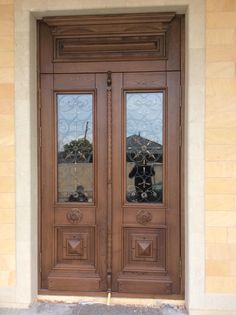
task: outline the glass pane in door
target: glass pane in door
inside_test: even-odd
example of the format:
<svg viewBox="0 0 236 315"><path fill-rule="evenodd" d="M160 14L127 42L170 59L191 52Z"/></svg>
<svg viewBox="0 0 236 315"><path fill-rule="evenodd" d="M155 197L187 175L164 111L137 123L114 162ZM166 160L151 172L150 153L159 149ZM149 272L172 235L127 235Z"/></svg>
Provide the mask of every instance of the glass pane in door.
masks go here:
<svg viewBox="0 0 236 315"><path fill-rule="evenodd" d="M126 111L126 198L128 202L149 203L161 203L163 198L163 92L127 92L125 95Z"/></svg>
<svg viewBox="0 0 236 315"><path fill-rule="evenodd" d="M79 94L57 94L57 158L58 162L57 169L58 202L93 202L93 119L93 93L81 93Z"/></svg>

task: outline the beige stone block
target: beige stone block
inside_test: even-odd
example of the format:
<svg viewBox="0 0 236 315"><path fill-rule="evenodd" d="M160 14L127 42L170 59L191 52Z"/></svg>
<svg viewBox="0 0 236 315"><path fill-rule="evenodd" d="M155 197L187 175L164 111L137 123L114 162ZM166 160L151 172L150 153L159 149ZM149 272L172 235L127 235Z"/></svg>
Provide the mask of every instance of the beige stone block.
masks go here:
<svg viewBox="0 0 236 315"><path fill-rule="evenodd" d="M206 211L206 226L209 227L236 227L236 212L235 210L233 211Z"/></svg>
<svg viewBox="0 0 236 315"><path fill-rule="evenodd" d="M205 185L205 193L208 194L236 194L236 178L206 178Z"/></svg>
<svg viewBox="0 0 236 315"><path fill-rule="evenodd" d="M15 129L14 123L14 119L13 115L4 115L0 114L0 138L6 134L13 133L14 133L14 127Z"/></svg>
<svg viewBox="0 0 236 315"><path fill-rule="evenodd" d="M232 29L207 29L206 32L206 45L207 49L212 45L226 45L235 44L235 37L236 33L234 28L230 28Z"/></svg>
<svg viewBox="0 0 236 315"><path fill-rule="evenodd" d="M205 234L206 239L206 243L227 243L227 228L225 227L206 227Z"/></svg>
<svg viewBox="0 0 236 315"><path fill-rule="evenodd" d="M235 196L233 195L223 195L213 194L211 195L206 195L205 198L205 204L206 210L211 211L224 211L226 210L231 211L235 210Z"/></svg>
<svg viewBox="0 0 236 315"><path fill-rule="evenodd" d="M5 224L0 223L0 240L7 240L12 239L10 240L14 239L13 240L15 239L15 224L9 224L3 223Z"/></svg>
<svg viewBox="0 0 236 315"><path fill-rule="evenodd" d="M207 128L205 131L205 136L206 144L213 144L217 145L224 144L232 144L236 145L236 128L230 128L227 127L223 128ZM206 114L207 118L208 117L212 115L209 113Z"/></svg>
<svg viewBox="0 0 236 315"><path fill-rule="evenodd" d="M1 240L0 238L0 254L14 254L15 252L15 240Z"/></svg>
<svg viewBox="0 0 236 315"><path fill-rule="evenodd" d="M3 286L7 286L8 284L9 271L0 271L0 287Z"/></svg>
<svg viewBox="0 0 236 315"><path fill-rule="evenodd" d="M1 100L0 98L0 113L3 114L9 115L13 115L15 114L14 103L14 99L10 100Z"/></svg>
<svg viewBox="0 0 236 315"><path fill-rule="evenodd" d="M9 127L8 129L6 129L2 132L0 134L0 145L14 145L15 143L15 136L13 132L12 133Z"/></svg>
<svg viewBox="0 0 236 315"><path fill-rule="evenodd" d="M229 248L230 258L229 258L232 262L232 260L236 260L236 243L229 243Z"/></svg>
<svg viewBox="0 0 236 315"><path fill-rule="evenodd" d="M15 192L15 176L0 176L0 192L2 193L6 192L8 193Z"/></svg>
<svg viewBox="0 0 236 315"><path fill-rule="evenodd" d="M234 44L230 45L221 45L207 46L206 49L206 62L220 62L235 61L236 56L236 52L235 51L236 45Z"/></svg>
<svg viewBox="0 0 236 315"><path fill-rule="evenodd" d="M14 4L14 1L16 0L0 0L0 4Z"/></svg>
<svg viewBox="0 0 236 315"><path fill-rule="evenodd" d="M0 84L0 114L3 115L12 115L13 117L14 111L14 84L12 83L2 83L4 84ZM0 70L1 72L1 68Z"/></svg>
<svg viewBox="0 0 236 315"><path fill-rule="evenodd" d="M214 0L207 0L206 3L206 5L207 11L211 11L215 12L220 11L218 12L225 11L235 11L235 0L222 0L218 1Z"/></svg>
<svg viewBox="0 0 236 315"><path fill-rule="evenodd" d="M13 146L0 145L0 162L4 162L6 161L10 162L11 161L15 161L15 147Z"/></svg>
<svg viewBox="0 0 236 315"><path fill-rule="evenodd" d="M1 46L0 47L0 51L14 51L14 40L13 36L7 36L5 35L0 37ZM5 26L0 26L3 27Z"/></svg>
<svg viewBox="0 0 236 315"><path fill-rule="evenodd" d="M13 115L9 115L1 114L0 112L0 119L1 123L0 127L0 131L8 127L15 129L14 128L14 119Z"/></svg>
<svg viewBox="0 0 236 315"><path fill-rule="evenodd" d="M0 287L3 286L13 286L15 283L15 271L0 271Z"/></svg>
<svg viewBox="0 0 236 315"><path fill-rule="evenodd" d="M14 22L12 21L0 21L0 38L5 38L6 41L6 37L9 37L10 42L13 42L14 44L14 30L15 32L14 26ZM5 51L7 50L6 47L0 47L0 50ZM14 47L13 45L12 47Z"/></svg>
<svg viewBox="0 0 236 315"><path fill-rule="evenodd" d="M218 29L231 28L235 28L236 26L236 12L213 12L215 13L208 12L206 16L206 28L209 29Z"/></svg>
<svg viewBox="0 0 236 315"><path fill-rule="evenodd" d="M235 76L235 62L231 61L233 62L228 61L230 62L210 62L206 64L206 74L207 78L234 78Z"/></svg>
<svg viewBox="0 0 236 315"><path fill-rule="evenodd" d="M5 100L10 100L14 99L14 83L9 83L3 82L5 83L0 83L0 101L2 100L7 101ZM0 113L1 113L2 107L1 105L0 109Z"/></svg>
<svg viewBox="0 0 236 315"><path fill-rule="evenodd" d="M10 67L14 67L14 53L10 51L8 52L4 51L0 51L0 70L1 72L1 68Z"/></svg>
<svg viewBox="0 0 236 315"><path fill-rule="evenodd" d="M10 209L0 208L0 223L3 224L14 224L15 222L15 211L14 209ZM0 251L1 253L1 248Z"/></svg>
<svg viewBox="0 0 236 315"><path fill-rule="evenodd" d="M14 5L12 4L0 4L0 26L1 26L5 25L2 23L5 21L9 21L9 20L13 21L14 19Z"/></svg>
<svg viewBox="0 0 236 315"><path fill-rule="evenodd" d="M236 277L227 277L211 276L207 276L206 279L206 288L207 292L212 293L236 293Z"/></svg>
<svg viewBox="0 0 236 315"><path fill-rule="evenodd" d="M236 160L236 145L207 145L205 151L205 157L207 161L217 161L217 160L221 161L222 159L227 160Z"/></svg>
<svg viewBox="0 0 236 315"><path fill-rule="evenodd" d="M1 209L14 209L15 207L15 194L14 192L12 193L0 193L0 204Z"/></svg>
<svg viewBox="0 0 236 315"><path fill-rule="evenodd" d="M207 115L212 112L219 112L223 115L226 112L235 112L236 114L236 105L235 107L236 101L236 95L222 95L216 94L218 95L210 95L206 96L206 115Z"/></svg>
<svg viewBox="0 0 236 315"><path fill-rule="evenodd" d="M234 161L206 161L205 164L205 176L209 178L211 177L215 178L226 177L234 177L234 168L236 171L236 169L234 166Z"/></svg>
<svg viewBox="0 0 236 315"><path fill-rule="evenodd" d="M209 96L222 96L227 95L227 96L231 95L236 96L236 79L221 79L217 78L213 79L212 78L208 78L206 81L206 95Z"/></svg>
<svg viewBox="0 0 236 315"><path fill-rule="evenodd" d="M15 174L15 163L13 162L0 162L0 176L14 176Z"/></svg>
<svg viewBox="0 0 236 315"><path fill-rule="evenodd" d="M8 285L11 286L15 285L16 281L16 271L10 271L8 279Z"/></svg>
<svg viewBox="0 0 236 315"><path fill-rule="evenodd" d="M228 228L227 240L229 242L227 243L236 244L236 227L230 227L232 228Z"/></svg>
<svg viewBox="0 0 236 315"><path fill-rule="evenodd" d="M2 255L1 253L0 258L0 270L5 271L15 270L15 255Z"/></svg>
<svg viewBox="0 0 236 315"><path fill-rule="evenodd" d="M14 78L14 70L13 68L9 68L5 67L7 68L1 68L0 71L0 83L9 83L13 82Z"/></svg>
<svg viewBox="0 0 236 315"><path fill-rule="evenodd" d="M229 276L230 274L230 265L228 261L224 260L220 261L208 260L206 262L206 276Z"/></svg>
<svg viewBox="0 0 236 315"><path fill-rule="evenodd" d="M224 128L224 126L227 126L227 128L235 128L236 118L236 112L224 112L223 116L222 113L218 112L212 112L214 111L206 113L206 120L205 125L206 123L206 129L211 128Z"/></svg>
<svg viewBox="0 0 236 315"><path fill-rule="evenodd" d="M5 4L14 4L14 0L0 0L0 5Z"/></svg>
<svg viewBox="0 0 236 315"><path fill-rule="evenodd" d="M0 145L14 145L15 141L15 132L13 115L4 115L0 114ZM0 174L1 176L1 172Z"/></svg>
<svg viewBox="0 0 236 315"><path fill-rule="evenodd" d="M206 260L221 260L219 261L225 260L229 260L230 258L230 251L227 244L223 244L219 243L220 244L209 243L211 244L206 244Z"/></svg>
<svg viewBox="0 0 236 315"><path fill-rule="evenodd" d="M232 260L234 261L229 261L229 274L234 277L236 277L236 260Z"/></svg>

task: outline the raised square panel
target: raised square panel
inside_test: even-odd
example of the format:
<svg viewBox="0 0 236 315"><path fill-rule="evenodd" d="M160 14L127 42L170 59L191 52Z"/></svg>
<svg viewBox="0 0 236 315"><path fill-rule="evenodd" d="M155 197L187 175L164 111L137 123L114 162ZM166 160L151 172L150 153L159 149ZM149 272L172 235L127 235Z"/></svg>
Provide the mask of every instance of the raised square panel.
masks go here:
<svg viewBox="0 0 236 315"><path fill-rule="evenodd" d="M151 234L146 235L134 234L131 236L132 242L132 261L156 261L157 259L157 237L154 235L149 235Z"/></svg>
<svg viewBox="0 0 236 315"><path fill-rule="evenodd" d="M139 271L144 268L146 272L165 271L165 240L166 228L125 228L124 231L124 271Z"/></svg>
<svg viewBox="0 0 236 315"><path fill-rule="evenodd" d="M138 258L154 257L153 256L153 242L150 240L139 240L141 241L136 241L135 252L135 256Z"/></svg>
<svg viewBox="0 0 236 315"><path fill-rule="evenodd" d="M147 59L166 59L165 34L157 35L136 35L134 36L110 36L105 38L103 37L82 37L78 36L74 38L68 37L55 37L54 44L54 61L89 61L95 61L107 59L108 60L128 60L139 57L144 57Z"/></svg>
<svg viewBox="0 0 236 315"><path fill-rule="evenodd" d="M74 268L79 265L94 265L94 253L95 249L94 228L92 227L57 227L55 231L56 233L56 242L55 246L56 250L56 263L55 261L56 268L68 265L69 266Z"/></svg>
<svg viewBox="0 0 236 315"><path fill-rule="evenodd" d="M63 259L87 259L88 255L87 253L88 249L87 247L88 241L88 233L64 233L63 236Z"/></svg>

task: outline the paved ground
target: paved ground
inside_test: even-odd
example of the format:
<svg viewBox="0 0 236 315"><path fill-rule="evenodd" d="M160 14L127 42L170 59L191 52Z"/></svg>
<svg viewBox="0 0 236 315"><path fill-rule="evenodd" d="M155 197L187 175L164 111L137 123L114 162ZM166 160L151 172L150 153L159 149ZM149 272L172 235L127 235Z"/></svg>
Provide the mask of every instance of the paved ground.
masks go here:
<svg viewBox="0 0 236 315"><path fill-rule="evenodd" d="M0 309L0 315L54 315L52 314L59 315L104 315L108 314L113 315L172 315L187 315L187 312L183 309L179 309L175 307L168 305L164 305L160 308L148 307L122 306L118 305L113 306L109 306L102 304L74 304L52 303L47 303L39 302L34 304L28 309Z"/></svg>

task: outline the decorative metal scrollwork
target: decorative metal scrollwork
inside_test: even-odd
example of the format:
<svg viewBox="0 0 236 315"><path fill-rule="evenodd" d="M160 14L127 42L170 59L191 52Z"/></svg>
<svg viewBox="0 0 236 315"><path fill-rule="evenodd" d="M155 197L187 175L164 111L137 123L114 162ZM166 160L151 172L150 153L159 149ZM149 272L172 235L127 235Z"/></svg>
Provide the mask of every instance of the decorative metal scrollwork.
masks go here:
<svg viewBox="0 0 236 315"><path fill-rule="evenodd" d="M68 221L73 224L77 224L82 221L83 215L82 211L76 208L73 208L68 211L66 216Z"/></svg>
<svg viewBox="0 0 236 315"><path fill-rule="evenodd" d="M59 202L92 202L93 198L93 125L93 93L72 93L68 94L57 94L57 121L58 143L57 147L58 151L58 196Z"/></svg>
<svg viewBox="0 0 236 315"><path fill-rule="evenodd" d="M137 93L126 93L126 152L127 174L127 202L152 203L158 203L162 202L163 186L163 124L164 119L163 112L163 92L157 92Z"/></svg>
<svg viewBox="0 0 236 315"><path fill-rule="evenodd" d="M137 212L136 217L136 221L141 224L144 225L145 225L150 222L152 221L152 214L147 210L140 210L138 211Z"/></svg>

